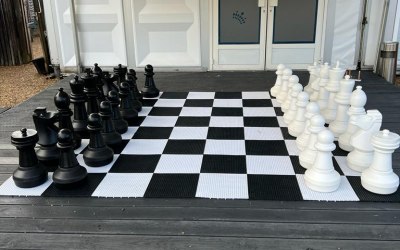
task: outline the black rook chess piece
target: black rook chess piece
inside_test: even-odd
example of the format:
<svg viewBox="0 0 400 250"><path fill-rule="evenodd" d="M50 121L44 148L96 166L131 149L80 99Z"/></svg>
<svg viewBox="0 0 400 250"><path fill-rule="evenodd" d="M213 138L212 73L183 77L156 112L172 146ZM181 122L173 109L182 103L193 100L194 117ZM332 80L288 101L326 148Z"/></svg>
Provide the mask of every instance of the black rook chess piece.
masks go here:
<svg viewBox="0 0 400 250"><path fill-rule="evenodd" d="M121 134L125 133L126 132L128 128L128 124L121 116L119 108L119 96L117 92L112 90L108 92L108 96L107 98L111 104L112 108L112 119L114 123L114 126L117 132Z"/></svg>
<svg viewBox="0 0 400 250"><path fill-rule="evenodd" d="M128 82L132 91L138 100L141 102L143 101L143 97L142 93L138 90L137 83L136 71L133 69L129 69L127 76Z"/></svg>
<svg viewBox="0 0 400 250"><path fill-rule="evenodd" d="M57 146L60 151L60 155L59 164L57 169L53 175L53 182L60 186L65 186L79 183L84 180L87 175L87 170L79 164L74 153L73 148L73 133L68 129L61 129L58 134L58 141Z"/></svg>
<svg viewBox="0 0 400 250"><path fill-rule="evenodd" d="M84 138L88 136L87 128L87 117L88 117L85 105L86 100L86 96L84 92L84 88L83 81L76 75L73 80L70 81L70 85L71 91L70 98L71 102L74 106L73 119L72 123L73 129L78 138Z"/></svg>
<svg viewBox="0 0 400 250"><path fill-rule="evenodd" d="M102 122L103 128L101 133L103 137L105 143L110 146L114 146L119 144L122 142L122 138L120 134L115 130L114 124L112 118L112 110L111 105L109 101L102 101L100 105L100 112L99 114L102 120Z"/></svg>
<svg viewBox="0 0 400 250"><path fill-rule="evenodd" d="M34 149L35 145L38 141L37 131L30 129L23 128L19 131L13 132L11 136L11 143L18 149L19 153L19 165L17 169L13 172L13 178L15 185L21 188L29 188L37 186L43 184L47 179L47 172L44 167L38 164L38 160L35 153Z"/></svg>
<svg viewBox="0 0 400 250"><path fill-rule="evenodd" d="M131 101L129 97L129 87L128 83L124 82L122 82L120 86L120 92L119 90L120 100L120 111L123 118L128 121L134 119L138 117L138 112L134 109Z"/></svg>
<svg viewBox="0 0 400 250"><path fill-rule="evenodd" d="M159 94L159 90L156 88L155 83L153 77L154 76L153 67L150 65L146 65L145 70L145 77L146 75L145 83L144 87L142 89L142 93L144 97L150 98L157 97Z"/></svg>
<svg viewBox="0 0 400 250"><path fill-rule="evenodd" d="M91 73L91 69L87 67L86 72L86 73L81 76L82 81L83 79L84 85L84 93L86 94L87 98L87 114L89 115L92 113L98 113L99 110L97 101L98 91L96 83L96 79Z"/></svg>
<svg viewBox="0 0 400 250"><path fill-rule="evenodd" d="M88 147L83 154L83 158L86 165L93 167L97 167L106 165L112 162L114 153L112 149L105 144L103 138L101 134L102 128L102 122L100 117L97 113L93 113L89 116L88 123L88 128L90 135L90 141Z"/></svg>

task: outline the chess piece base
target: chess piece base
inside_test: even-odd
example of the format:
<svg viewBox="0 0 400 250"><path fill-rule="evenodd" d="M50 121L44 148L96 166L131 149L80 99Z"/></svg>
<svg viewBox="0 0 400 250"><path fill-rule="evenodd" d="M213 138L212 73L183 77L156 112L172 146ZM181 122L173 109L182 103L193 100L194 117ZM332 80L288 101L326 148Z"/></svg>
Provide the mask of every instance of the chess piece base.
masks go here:
<svg viewBox="0 0 400 250"><path fill-rule="evenodd" d="M97 148L90 148L90 147L84 152L83 157L85 164L91 167L98 167L106 165L112 162L114 154L112 149L106 146L107 147Z"/></svg>
<svg viewBox="0 0 400 250"><path fill-rule="evenodd" d="M64 168L59 168L54 172L53 177L53 181L55 184L63 186L64 185L76 184L85 179L87 175L87 171L84 167L80 166L75 167L66 169Z"/></svg>
<svg viewBox="0 0 400 250"><path fill-rule="evenodd" d="M18 169L14 171L13 175L13 179L14 181L16 186L22 188L29 188L41 185L42 184L47 181L48 176L47 172L44 167L38 164L37 166L33 167L26 168L22 167L18 167Z"/></svg>
<svg viewBox="0 0 400 250"><path fill-rule="evenodd" d="M383 172L374 170L373 168L369 168L362 173L361 178L361 183L364 188L369 191L373 193L386 195L389 194L396 192L399 186L399 178L395 173L391 172Z"/></svg>
<svg viewBox="0 0 400 250"><path fill-rule="evenodd" d="M115 129L119 134L125 134L123 133L127 132L128 128L128 124L125 120L121 119L119 120L113 120Z"/></svg>
<svg viewBox="0 0 400 250"><path fill-rule="evenodd" d="M110 146L111 144L111 146L120 144L122 142L122 138L120 134L118 132L114 131L115 132L107 133L102 133L102 138L103 136L104 143Z"/></svg>
<svg viewBox="0 0 400 250"><path fill-rule="evenodd" d="M337 190L340 185L340 175L335 171L331 171L327 173L322 173L312 168L306 171L304 176L306 185L311 189L318 192L333 192Z"/></svg>
<svg viewBox="0 0 400 250"><path fill-rule="evenodd" d="M157 89L148 88L144 87L145 88L142 88L141 92L143 96L143 97L147 98L151 98L158 97L159 93L159 90Z"/></svg>

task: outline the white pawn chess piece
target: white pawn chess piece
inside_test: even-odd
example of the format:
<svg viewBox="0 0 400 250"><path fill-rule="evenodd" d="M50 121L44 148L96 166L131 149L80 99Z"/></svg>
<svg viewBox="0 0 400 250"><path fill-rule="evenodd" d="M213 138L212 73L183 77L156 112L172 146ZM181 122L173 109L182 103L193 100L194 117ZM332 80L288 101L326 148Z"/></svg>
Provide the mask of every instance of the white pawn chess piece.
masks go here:
<svg viewBox="0 0 400 250"><path fill-rule="evenodd" d="M282 112L287 112L290 106L290 104L292 97L292 88L294 85L299 83L299 79L297 75L294 75L290 76L288 84L288 89L286 98L284 102L282 103L281 108Z"/></svg>
<svg viewBox="0 0 400 250"><path fill-rule="evenodd" d="M350 107L350 100L354 85L355 81L351 79L349 75L346 75L344 79L340 81L340 89L336 96L335 95L335 100L338 104L337 108L336 119L329 124L329 128L336 138L345 132L347 128L349 118L348 111Z"/></svg>
<svg viewBox="0 0 400 250"><path fill-rule="evenodd" d="M308 105L309 101L309 94L306 92L301 92L297 97L297 101L296 103L297 109L295 117L290 123L288 126L288 131L291 136L297 137L304 131L306 123L306 116L305 118L306 106Z"/></svg>
<svg viewBox="0 0 400 250"><path fill-rule="evenodd" d="M308 70L310 75L309 80L307 84L304 88L304 91L308 93L310 95L312 92L311 86L312 82L316 79L316 70L318 66L317 67L317 62L314 62L314 64L309 66L308 65Z"/></svg>
<svg viewBox="0 0 400 250"><path fill-rule="evenodd" d="M363 171L361 178L361 183L364 188L371 192L378 194L391 194L397 191L399 184L399 177L393 172L392 165L392 154L394 150L398 148L400 144L400 137L398 134L390 132L389 130L384 130L374 134L371 139L371 143L374 148L374 152L373 159L372 163L367 170Z"/></svg>
<svg viewBox="0 0 400 250"><path fill-rule="evenodd" d="M332 122L336 117L337 108L337 104L335 100L336 93L339 91L340 84L340 80L344 77L345 69L340 68L339 65L339 61L338 61L335 68L330 69L329 72L329 81L325 88L329 93L329 98L328 103L325 109L321 110L321 113L325 119L328 124Z"/></svg>
<svg viewBox="0 0 400 250"><path fill-rule="evenodd" d="M285 100L287 95L289 80L289 79L292 74L292 70L289 68L285 68L283 71L282 82L281 87L279 91L279 93L277 93L276 99L278 103L282 104Z"/></svg>
<svg viewBox="0 0 400 250"><path fill-rule="evenodd" d="M285 70L285 65L281 64L280 63L277 67L276 75L277 75L276 81L274 86L271 88L270 92L272 97L276 97L276 96L279 92L282 82L282 78L284 68Z"/></svg>
<svg viewBox="0 0 400 250"><path fill-rule="evenodd" d="M326 129L324 125L325 121L321 115L315 115L311 118L310 123L310 127L309 125L308 129L310 132L309 140L308 141L307 146L304 150L300 152L299 157L299 161L301 166L306 169L311 168L315 160L315 158L317 154L317 150L315 147L317 140L318 133Z"/></svg>
<svg viewBox="0 0 400 250"><path fill-rule="evenodd" d="M328 85L329 79L329 69L330 67L328 63L325 63L320 72L321 78L319 84L319 89L318 98L317 102L320 107L321 113L322 115L322 110L326 108L328 104L329 94L329 93L326 88L327 83Z"/></svg>
<svg viewBox="0 0 400 250"><path fill-rule="evenodd" d="M290 105L289 108L285 114L284 112L283 118L285 123L288 124L295 118L297 110L296 101L297 103L297 96L302 92L303 88L303 86L299 83L297 83L292 86L292 88L290 101Z"/></svg>
<svg viewBox="0 0 400 250"><path fill-rule="evenodd" d="M321 74L323 74L323 66L322 66L318 68L317 69L318 76L311 85L312 90L312 94L310 96L310 101L315 102L317 102L318 101L319 91L320 82L321 78Z"/></svg>
<svg viewBox="0 0 400 250"><path fill-rule="evenodd" d="M371 143L371 139L372 135L380 130L381 125L382 121L382 117L381 113L377 110L368 110L366 115L359 117L357 123L359 128L355 134L351 137L350 142L354 148L347 156L347 163L348 167L356 171L361 172L368 168L371 165L374 151Z"/></svg>
<svg viewBox="0 0 400 250"><path fill-rule="evenodd" d="M351 96L350 103L351 105L348 111L349 118L349 122L346 131L338 137L339 147L342 149L349 152L355 149L351 146L350 141L351 136L358 130L358 126L356 125L358 118L366 114L364 107L367 101L367 97L365 93L362 89L362 86L357 86L353 92Z"/></svg>
<svg viewBox="0 0 400 250"><path fill-rule="evenodd" d="M310 127L310 121L313 116L319 114L319 107L317 103L313 102L309 102L306 107L306 111L305 116L306 121L305 124L304 129L301 133L296 139L296 143L297 147L300 151L303 151L307 146L308 141L310 136L309 125Z"/></svg>

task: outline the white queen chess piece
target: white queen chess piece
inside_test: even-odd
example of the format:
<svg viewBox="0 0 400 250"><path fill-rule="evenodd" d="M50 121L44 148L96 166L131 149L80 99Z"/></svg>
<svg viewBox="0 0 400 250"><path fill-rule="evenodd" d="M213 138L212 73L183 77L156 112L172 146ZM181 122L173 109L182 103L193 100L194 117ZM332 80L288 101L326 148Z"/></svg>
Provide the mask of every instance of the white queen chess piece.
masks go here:
<svg viewBox="0 0 400 250"><path fill-rule="evenodd" d="M317 103L313 102L309 102L306 107L306 111L305 116L306 120L305 124L304 129L301 133L296 139L296 143L297 147L300 151L303 151L307 146L308 141L310 136L309 125L310 127L310 121L313 116L319 114L319 107Z"/></svg>
<svg viewBox="0 0 400 250"><path fill-rule="evenodd" d="M271 88L270 92L272 97L276 97L277 93L278 94L281 87L282 81L283 70L285 69L285 65L281 64L280 63L277 67L276 75L277 75L276 81L274 86Z"/></svg>
<svg viewBox="0 0 400 250"><path fill-rule="evenodd" d="M295 117L297 110L296 101L297 103L297 96L302 92L303 88L303 86L299 83L297 83L292 86L292 87L290 103L289 107L286 113L285 112L283 116L285 124L289 124Z"/></svg>
<svg viewBox="0 0 400 250"><path fill-rule="evenodd" d="M299 79L297 75L293 75L289 77L288 88L287 94L288 93L284 102L282 103L281 108L282 112L287 112L290 106L291 101L292 97L292 88L295 84L299 84Z"/></svg>
<svg viewBox="0 0 400 250"><path fill-rule="evenodd" d="M287 95L289 82L289 79L292 74L292 70L289 68L285 68L283 71L282 82L281 87L279 91L279 93L277 93L276 99L278 103L282 104L285 100Z"/></svg>
<svg viewBox="0 0 400 250"><path fill-rule="evenodd" d="M297 108L296 114L294 120L289 123L288 127L288 131L291 136L297 137L304 131L306 122L306 116L305 118L306 108L307 104L308 106L309 100L309 96L307 92L302 92L297 96L297 100L296 104Z"/></svg>
<svg viewBox="0 0 400 250"><path fill-rule="evenodd" d="M321 77L319 85L319 90L317 102L320 107L321 113L322 115L322 110L326 108L328 104L329 94L329 93L326 88L327 85L329 81L329 69L330 67L328 63L325 63L321 70L321 74L320 72Z"/></svg>

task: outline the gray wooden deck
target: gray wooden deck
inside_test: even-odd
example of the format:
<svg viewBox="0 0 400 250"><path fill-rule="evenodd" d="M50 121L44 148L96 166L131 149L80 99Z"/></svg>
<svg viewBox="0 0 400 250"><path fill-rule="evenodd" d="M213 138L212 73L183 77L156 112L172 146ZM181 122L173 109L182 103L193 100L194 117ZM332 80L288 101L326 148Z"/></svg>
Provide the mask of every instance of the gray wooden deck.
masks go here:
<svg viewBox="0 0 400 250"><path fill-rule="evenodd" d="M116 199L90 198L32 198L0 197L0 248L37 249L76 249L80 248L119 249L306 249L400 249L400 204L396 203L336 202L293 202L195 199ZM162 91L237 91L268 90L272 85L275 78L274 72L227 72L181 73L156 73L156 84ZM33 127L31 113L36 106L45 106L54 111L52 100L58 86L68 88L67 78L22 104L0 114L0 184L10 176L17 163L17 151L9 144L11 132L22 127ZM400 134L400 89L388 84L381 78L369 72L363 72L363 80L361 84L368 97L367 109L380 109L383 115L383 127ZM400 174L400 154L397 150L394 156L395 173ZM308 79L307 72L297 72L303 83ZM138 83L144 83L141 76Z"/></svg>

